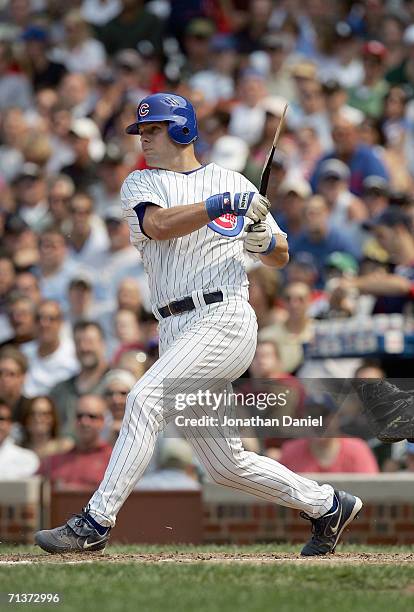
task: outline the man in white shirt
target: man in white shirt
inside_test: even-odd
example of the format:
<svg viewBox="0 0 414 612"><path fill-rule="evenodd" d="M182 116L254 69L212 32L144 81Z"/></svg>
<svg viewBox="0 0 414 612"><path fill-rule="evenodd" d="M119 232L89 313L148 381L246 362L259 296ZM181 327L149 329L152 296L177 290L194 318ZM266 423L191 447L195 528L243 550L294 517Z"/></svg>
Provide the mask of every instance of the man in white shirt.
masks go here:
<svg viewBox="0 0 414 612"><path fill-rule="evenodd" d="M73 195L70 204L70 213L69 222L70 228L67 242L69 253L69 258L73 263L87 266L90 260L95 258L106 250L109 245L108 235L104 224L98 216L94 214L94 202L92 197L86 192L78 192Z"/></svg>
<svg viewBox="0 0 414 612"><path fill-rule="evenodd" d="M37 456L33 451L19 447L13 441L11 437L12 423L12 411L10 407L2 401L0 401L0 480L15 480L32 476L37 470L40 462Z"/></svg>
<svg viewBox="0 0 414 612"><path fill-rule="evenodd" d="M38 333L38 341L25 353L29 363L29 367L25 381L24 392L27 397L33 397L41 395L47 395L56 384L74 375L79 369L79 363L75 355L74 345L72 339L66 335L62 338L61 330L63 322L62 312L58 303L51 300L45 300L40 305L37 313Z"/></svg>

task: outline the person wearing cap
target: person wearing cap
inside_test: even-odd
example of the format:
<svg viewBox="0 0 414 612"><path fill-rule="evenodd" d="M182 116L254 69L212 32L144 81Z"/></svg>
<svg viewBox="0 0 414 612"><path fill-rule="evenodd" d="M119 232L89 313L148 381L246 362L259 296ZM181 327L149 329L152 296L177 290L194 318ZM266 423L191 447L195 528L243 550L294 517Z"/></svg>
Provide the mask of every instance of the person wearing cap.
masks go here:
<svg viewBox="0 0 414 612"><path fill-rule="evenodd" d="M326 272L325 276L328 281L334 278L351 277L355 277L358 273L359 266L357 261L351 254L338 251L331 253L326 260L325 265Z"/></svg>
<svg viewBox="0 0 414 612"><path fill-rule="evenodd" d="M229 131L231 135L240 137L250 146L258 142L265 122L265 110L259 103L266 97L267 93L265 81L263 73L253 69L249 68L241 73L238 84L238 99L241 100L232 107Z"/></svg>
<svg viewBox="0 0 414 612"><path fill-rule="evenodd" d="M357 260L351 254L338 251L335 251L329 255L325 262L324 275L325 281L324 292L320 299L312 305L311 312L315 319L330 319L347 318L356 315L359 303L357 301L358 296L356 292L350 288L345 290L339 281L344 278L352 278L356 276L359 268Z"/></svg>
<svg viewBox="0 0 414 612"><path fill-rule="evenodd" d="M24 55L22 58L23 67L32 85L35 92L42 88L54 88L59 85L61 80L67 71L63 63L51 59L48 54L49 40L48 32L42 27L36 25L32 25L25 29L21 35L21 39L24 44Z"/></svg>
<svg viewBox="0 0 414 612"><path fill-rule="evenodd" d="M378 216L387 209L389 202L389 195L390 191L389 182L380 176L371 175L365 178L363 185L363 191L362 198L365 204L368 213L368 217L372 219Z"/></svg>
<svg viewBox="0 0 414 612"><path fill-rule="evenodd" d="M157 53L161 53L164 25L160 18L153 12L149 11L144 4L144 0L120 0L120 11L116 16L105 24L95 29L97 38L102 42L108 55L112 56L122 49L134 49L141 40L149 40L153 45Z"/></svg>
<svg viewBox="0 0 414 612"><path fill-rule="evenodd" d="M350 230L354 229L359 223L367 218L367 212L363 202L349 191L350 170L346 164L339 160L335 159L328 159L321 165L317 190L326 200L330 209L330 223L340 229L346 227ZM354 235L356 240L361 240L361 236Z"/></svg>
<svg viewBox="0 0 414 612"><path fill-rule="evenodd" d="M383 111L384 99L388 91L389 86L384 77L385 76L386 66L385 60L387 55L387 49L382 43L376 40L370 40L364 46L362 50L363 63L364 67L364 78L362 83L348 90L348 104L362 111L363 113L372 117L380 117Z"/></svg>
<svg viewBox="0 0 414 612"><path fill-rule="evenodd" d="M357 196L361 196L363 180L368 176L375 175L388 179L388 172L383 163L373 148L367 145L360 143L359 132L359 127L363 119L363 115L359 110L349 107L343 107L337 114L332 122L332 137L334 144L333 149L321 158L316 165L311 180L312 189L315 193L319 180L319 175L321 166L325 160L334 158L342 161L347 164L350 170L350 191Z"/></svg>
<svg viewBox="0 0 414 612"><path fill-rule="evenodd" d="M280 212L274 214L278 224L284 231L289 232L289 243L291 249L296 239L304 229L304 214L306 203L312 194L312 191L309 183L300 177L291 177L287 176L280 185L278 195L278 200L280 203Z"/></svg>
<svg viewBox="0 0 414 612"><path fill-rule="evenodd" d="M38 165L27 161L23 166L21 171L15 180L17 206L18 204L17 213L26 224L32 229L37 232L42 231L48 224L47 186L44 174L42 168Z"/></svg>
<svg viewBox="0 0 414 612"><path fill-rule="evenodd" d="M216 31L215 24L209 18L203 17L196 17L188 22L184 32L183 45L185 52L186 59L181 71L181 75L188 79L202 71L206 71L210 68L211 60L211 44L210 42Z"/></svg>
<svg viewBox="0 0 414 612"><path fill-rule="evenodd" d="M96 257L105 252L109 245L108 235L105 226L99 217L94 214L94 200L88 193L78 191L72 196L69 206L69 217L67 227L68 235L67 240L68 254L68 258L78 266L82 266L87 267Z"/></svg>
<svg viewBox="0 0 414 612"><path fill-rule="evenodd" d="M390 271L386 273L382 271L344 280L342 285L346 288L354 288L362 293L375 296L377 299L373 310L374 314L383 313L387 314L396 313L403 313L407 306L414 301L414 238L412 220L403 210L396 206L390 206L378 216L366 223L366 228L373 233L380 246L387 252L390 262Z"/></svg>
<svg viewBox="0 0 414 612"><path fill-rule="evenodd" d="M69 176L75 184L78 190L88 190L98 182L98 175L97 164L103 157L105 148L98 128L94 121L85 117L83 118L75 119L72 123L69 134L75 157L72 163L62 168L61 172Z"/></svg>
<svg viewBox="0 0 414 612"><path fill-rule="evenodd" d="M297 253L305 251L310 253L315 257L322 281L325 261L330 254L335 251L343 251L352 254L358 259L360 254L360 248L344 231L340 231L336 228L331 226L329 222L330 212L328 204L325 198L320 195L315 195L309 199L305 206L304 215L304 228L290 245L290 250L294 258Z"/></svg>
<svg viewBox="0 0 414 612"><path fill-rule="evenodd" d="M202 92L205 100L216 103L221 100L229 100L233 98L235 88L234 75L238 62L235 39L230 36L221 34L214 36L210 39L210 55L211 65L206 69L197 71L189 80L189 84L192 89Z"/></svg>

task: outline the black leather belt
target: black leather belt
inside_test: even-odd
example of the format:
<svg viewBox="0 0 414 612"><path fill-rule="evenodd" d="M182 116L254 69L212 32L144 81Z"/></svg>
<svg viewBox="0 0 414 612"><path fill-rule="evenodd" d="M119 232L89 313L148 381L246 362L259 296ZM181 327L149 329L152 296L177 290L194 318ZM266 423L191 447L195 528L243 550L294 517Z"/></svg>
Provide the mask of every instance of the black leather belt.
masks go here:
<svg viewBox="0 0 414 612"><path fill-rule="evenodd" d="M196 306L191 296L188 296L180 300L172 302L165 306L157 309L162 318L166 318L172 315L180 314L189 311L194 310ZM218 291L210 293L203 294L204 301L208 304L216 303L223 301L223 295L222 291Z"/></svg>

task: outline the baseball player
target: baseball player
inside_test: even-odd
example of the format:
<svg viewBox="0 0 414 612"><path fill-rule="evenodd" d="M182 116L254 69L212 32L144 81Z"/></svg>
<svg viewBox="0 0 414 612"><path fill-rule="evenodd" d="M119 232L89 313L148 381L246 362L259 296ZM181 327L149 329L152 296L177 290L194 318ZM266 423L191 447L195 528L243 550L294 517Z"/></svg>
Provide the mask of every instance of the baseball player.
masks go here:
<svg viewBox="0 0 414 612"><path fill-rule="evenodd" d="M120 509L150 460L158 433L179 414L174 399L178 394L196 393L200 390L216 393L231 390L231 382L240 377L249 366L255 353L257 332L256 316L248 301L246 258L252 257L278 269L288 262L287 236L281 231L269 213L270 204L244 176L213 164L201 165L194 155L194 142L198 136L195 112L189 100L175 94L159 93L145 98L138 105L136 122L127 128L127 133L139 135L147 164L154 169L132 172L125 180L121 192L123 213L130 227L131 241L139 251L148 274L154 313L159 322L160 358L135 385L128 396L123 424L102 482L86 507L61 527L37 532L35 542L47 552L96 551L104 549ZM223 403L215 413L216 421L202 428L200 418L211 414L205 404L191 402L184 408L188 423L182 430L213 481L301 511L301 515L312 522L312 536L301 552L304 556L323 555L333 552L344 528L355 518L363 505L359 498L298 475L271 459L244 450L237 431L223 423L234 408Z"/></svg>

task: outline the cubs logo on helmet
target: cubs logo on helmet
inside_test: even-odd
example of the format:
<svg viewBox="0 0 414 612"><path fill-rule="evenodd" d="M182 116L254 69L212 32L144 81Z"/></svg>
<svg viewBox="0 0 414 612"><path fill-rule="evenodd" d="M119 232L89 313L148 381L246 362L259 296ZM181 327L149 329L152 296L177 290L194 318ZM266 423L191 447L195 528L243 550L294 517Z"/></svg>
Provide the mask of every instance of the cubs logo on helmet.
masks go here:
<svg viewBox="0 0 414 612"><path fill-rule="evenodd" d="M237 216L233 214L229 213L215 219L207 224L209 228L218 233L224 236L229 237L234 237L238 235L242 230L244 225L244 221L242 216Z"/></svg>
<svg viewBox="0 0 414 612"><path fill-rule="evenodd" d="M150 110L149 104L145 103L142 103L139 108L139 110L138 112L140 117L144 117L149 114Z"/></svg>

